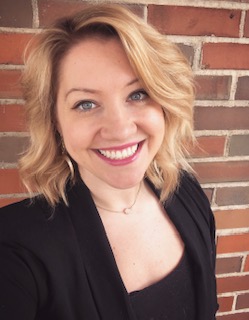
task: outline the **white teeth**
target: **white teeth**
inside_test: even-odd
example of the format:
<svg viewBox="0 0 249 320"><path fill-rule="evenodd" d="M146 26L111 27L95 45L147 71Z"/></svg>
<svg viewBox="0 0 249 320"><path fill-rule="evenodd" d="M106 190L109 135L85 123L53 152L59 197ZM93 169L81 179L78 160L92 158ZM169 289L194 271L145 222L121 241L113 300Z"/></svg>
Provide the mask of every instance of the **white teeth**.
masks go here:
<svg viewBox="0 0 249 320"><path fill-rule="evenodd" d="M127 158L131 156L136 152L138 148L138 144L135 145L131 147L129 147L125 149L116 151L112 150L99 150L100 153L107 158L112 159L119 160Z"/></svg>

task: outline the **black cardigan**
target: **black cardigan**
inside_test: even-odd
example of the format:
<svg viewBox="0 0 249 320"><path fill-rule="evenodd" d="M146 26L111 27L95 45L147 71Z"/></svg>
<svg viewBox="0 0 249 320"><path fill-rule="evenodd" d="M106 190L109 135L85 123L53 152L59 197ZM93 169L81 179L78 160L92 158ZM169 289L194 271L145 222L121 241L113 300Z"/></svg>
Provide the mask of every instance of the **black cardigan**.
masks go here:
<svg viewBox="0 0 249 320"><path fill-rule="evenodd" d="M32 320L132 320L136 319L131 308L128 295L121 278L109 243L102 223L88 189L80 180L76 185L68 189L69 208L60 202L53 211L42 198L37 198L31 203L27 200L0 209L0 319L7 320ZM192 260L195 277L195 286L197 301L197 320L213 320L217 309L216 286L214 271L215 263L214 220L207 198L196 181L185 174L182 178L179 188L165 205L165 209L178 230L185 244L186 249ZM155 193L159 193L151 186Z"/></svg>

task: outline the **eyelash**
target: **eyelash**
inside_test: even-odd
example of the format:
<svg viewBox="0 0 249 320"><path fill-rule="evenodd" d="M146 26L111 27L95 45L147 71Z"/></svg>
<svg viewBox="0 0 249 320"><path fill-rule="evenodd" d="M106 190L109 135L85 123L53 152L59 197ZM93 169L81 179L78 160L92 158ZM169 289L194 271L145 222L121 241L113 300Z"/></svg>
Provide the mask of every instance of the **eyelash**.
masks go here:
<svg viewBox="0 0 249 320"><path fill-rule="evenodd" d="M95 109L97 104L93 101L89 100L83 100L79 102L75 104L76 105L72 108L74 109L85 112L88 112L94 109L94 107ZM85 104L90 104L95 105L95 106L88 109L84 109L82 108L81 110L80 106Z"/></svg>
<svg viewBox="0 0 249 320"><path fill-rule="evenodd" d="M137 90L133 92L129 95L129 99L128 100L136 101L140 102L138 101L143 101L149 97L146 91L142 89L138 89L140 90ZM136 94L141 94L145 96L141 99L136 99L132 100L131 97Z"/></svg>
<svg viewBox="0 0 249 320"><path fill-rule="evenodd" d="M85 112L88 112L96 108L97 105L98 104L93 101L89 100L83 100L79 102L75 104L76 105L72 108L74 109ZM146 91L142 89L140 89L131 93L128 98L128 101L132 101L139 102L146 100L149 97ZM80 106L84 105L85 104L89 104L96 105L92 107L87 109L80 108ZM132 95L133 96L137 94L143 95L142 96L142 98L138 99L132 99Z"/></svg>

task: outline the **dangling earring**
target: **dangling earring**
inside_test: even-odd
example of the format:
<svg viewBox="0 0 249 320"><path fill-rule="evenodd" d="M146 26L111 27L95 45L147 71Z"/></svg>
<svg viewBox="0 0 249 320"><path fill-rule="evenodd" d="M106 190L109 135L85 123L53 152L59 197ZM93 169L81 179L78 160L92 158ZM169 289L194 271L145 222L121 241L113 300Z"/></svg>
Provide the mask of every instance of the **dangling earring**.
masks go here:
<svg viewBox="0 0 249 320"><path fill-rule="evenodd" d="M63 139L61 139L61 148L63 157L66 162L68 166L70 171L71 177L73 179L75 175L74 167L72 162L66 150L65 145Z"/></svg>

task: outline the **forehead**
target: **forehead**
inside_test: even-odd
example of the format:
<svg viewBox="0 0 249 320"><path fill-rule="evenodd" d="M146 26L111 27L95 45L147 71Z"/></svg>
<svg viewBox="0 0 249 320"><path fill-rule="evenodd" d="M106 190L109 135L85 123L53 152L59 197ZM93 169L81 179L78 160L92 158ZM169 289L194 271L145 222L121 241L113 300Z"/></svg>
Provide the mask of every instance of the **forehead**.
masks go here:
<svg viewBox="0 0 249 320"><path fill-rule="evenodd" d="M73 46L62 60L60 65L59 76L59 87L62 83L65 85L77 85L81 82L90 84L103 83L103 81L107 83L111 80L121 80L128 81L135 76L125 52L121 43L117 38L106 39L94 38L85 39Z"/></svg>
<svg viewBox="0 0 249 320"><path fill-rule="evenodd" d="M107 39L96 37L87 38L82 40L76 44L72 46L70 50L66 54L62 60L62 69L65 64L70 63L89 63L93 61L99 62L103 60L112 60L114 64L120 59L128 61L126 54L120 41L118 38L113 38Z"/></svg>

